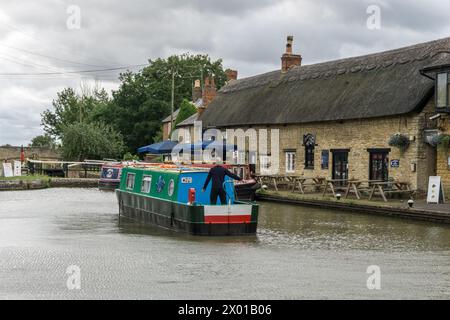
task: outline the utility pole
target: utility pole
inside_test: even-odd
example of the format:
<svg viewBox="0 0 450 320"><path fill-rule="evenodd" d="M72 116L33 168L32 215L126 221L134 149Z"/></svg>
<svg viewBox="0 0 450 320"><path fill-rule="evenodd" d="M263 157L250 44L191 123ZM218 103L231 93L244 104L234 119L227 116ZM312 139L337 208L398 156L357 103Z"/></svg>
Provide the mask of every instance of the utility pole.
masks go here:
<svg viewBox="0 0 450 320"><path fill-rule="evenodd" d="M174 123L173 115L174 111L174 100L175 82L175 68L172 68L172 82L171 99L171 126L169 134L170 136L172 132L174 128L173 129ZM171 138L169 135L169 139Z"/></svg>

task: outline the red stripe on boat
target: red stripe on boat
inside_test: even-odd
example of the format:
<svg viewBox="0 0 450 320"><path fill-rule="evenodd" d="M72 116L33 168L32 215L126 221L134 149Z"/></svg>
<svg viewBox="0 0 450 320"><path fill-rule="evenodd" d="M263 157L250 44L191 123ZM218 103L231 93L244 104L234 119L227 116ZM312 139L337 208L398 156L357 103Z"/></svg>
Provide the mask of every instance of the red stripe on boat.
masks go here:
<svg viewBox="0 0 450 320"><path fill-rule="evenodd" d="M251 221L251 215L217 215L211 216L213 215L207 215L209 216L205 216L205 223L218 224L239 223L250 223Z"/></svg>

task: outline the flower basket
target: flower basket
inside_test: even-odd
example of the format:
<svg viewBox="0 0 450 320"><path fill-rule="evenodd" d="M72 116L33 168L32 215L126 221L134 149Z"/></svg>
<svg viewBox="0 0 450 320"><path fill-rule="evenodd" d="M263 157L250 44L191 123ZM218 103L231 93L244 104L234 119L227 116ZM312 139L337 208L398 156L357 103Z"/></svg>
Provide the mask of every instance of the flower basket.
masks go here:
<svg viewBox="0 0 450 320"><path fill-rule="evenodd" d="M410 143L409 137L405 135L400 133L396 133L389 138L388 144L393 147L396 147L402 151L404 151L409 147Z"/></svg>

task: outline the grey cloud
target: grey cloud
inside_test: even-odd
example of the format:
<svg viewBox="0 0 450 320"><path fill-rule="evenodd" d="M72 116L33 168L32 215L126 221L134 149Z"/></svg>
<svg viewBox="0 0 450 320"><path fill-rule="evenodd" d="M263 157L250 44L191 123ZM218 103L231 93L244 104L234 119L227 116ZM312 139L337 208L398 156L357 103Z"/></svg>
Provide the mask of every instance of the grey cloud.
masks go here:
<svg viewBox="0 0 450 320"><path fill-rule="evenodd" d="M15 72L42 72L58 70L90 69L91 65L110 66L140 64L154 58L185 52L210 54L214 58L223 58L225 67L237 68L241 77L274 70L280 67L280 57L284 50L286 34L295 35L294 50L302 55L306 64L389 49L434 39L450 35L450 24L446 16L450 9L450 3L436 0L403 1L399 0L227 0L172 0L160 1L138 0L130 1L108 0L68 0L12 1L0 0L0 73ZM0 143L28 143L30 139L41 131L39 113L49 107L58 90L68 85L78 87L81 77L74 76L13 79L0 75ZM369 5L380 5L382 17L382 30L368 30L366 26L367 15L366 10ZM78 30L68 30L66 26L68 5L77 5L81 8L82 28ZM85 63L79 65L31 55L1 46L6 44L42 54ZM115 88L117 73L97 75L98 80L107 81L108 89Z"/></svg>

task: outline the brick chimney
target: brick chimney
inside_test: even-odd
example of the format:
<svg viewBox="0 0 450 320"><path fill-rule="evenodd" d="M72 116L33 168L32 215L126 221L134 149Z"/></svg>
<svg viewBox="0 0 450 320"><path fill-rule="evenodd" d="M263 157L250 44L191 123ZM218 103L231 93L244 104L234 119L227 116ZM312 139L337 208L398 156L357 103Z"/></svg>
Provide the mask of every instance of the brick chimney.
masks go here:
<svg viewBox="0 0 450 320"><path fill-rule="evenodd" d="M225 69L225 73L227 78L227 82L234 81L232 80L237 80L238 75L238 71L236 70L227 69L226 71Z"/></svg>
<svg viewBox="0 0 450 320"><path fill-rule="evenodd" d="M215 98L217 89L215 84L214 77L207 77L206 76L204 85L202 98L203 102L203 106L206 108L213 99Z"/></svg>
<svg viewBox="0 0 450 320"><path fill-rule="evenodd" d="M194 87L192 91L192 102L196 102L200 99L202 98L202 91L201 87L200 80L195 80L194 85Z"/></svg>
<svg viewBox="0 0 450 320"><path fill-rule="evenodd" d="M282 66L281 70L282 72L286 72L291 68L294 66L300 66L302 61L302 56L300 55L293 54L292 51L293 36L288 36L287 38L286 51L281 58L282 62Z"/></svg>

